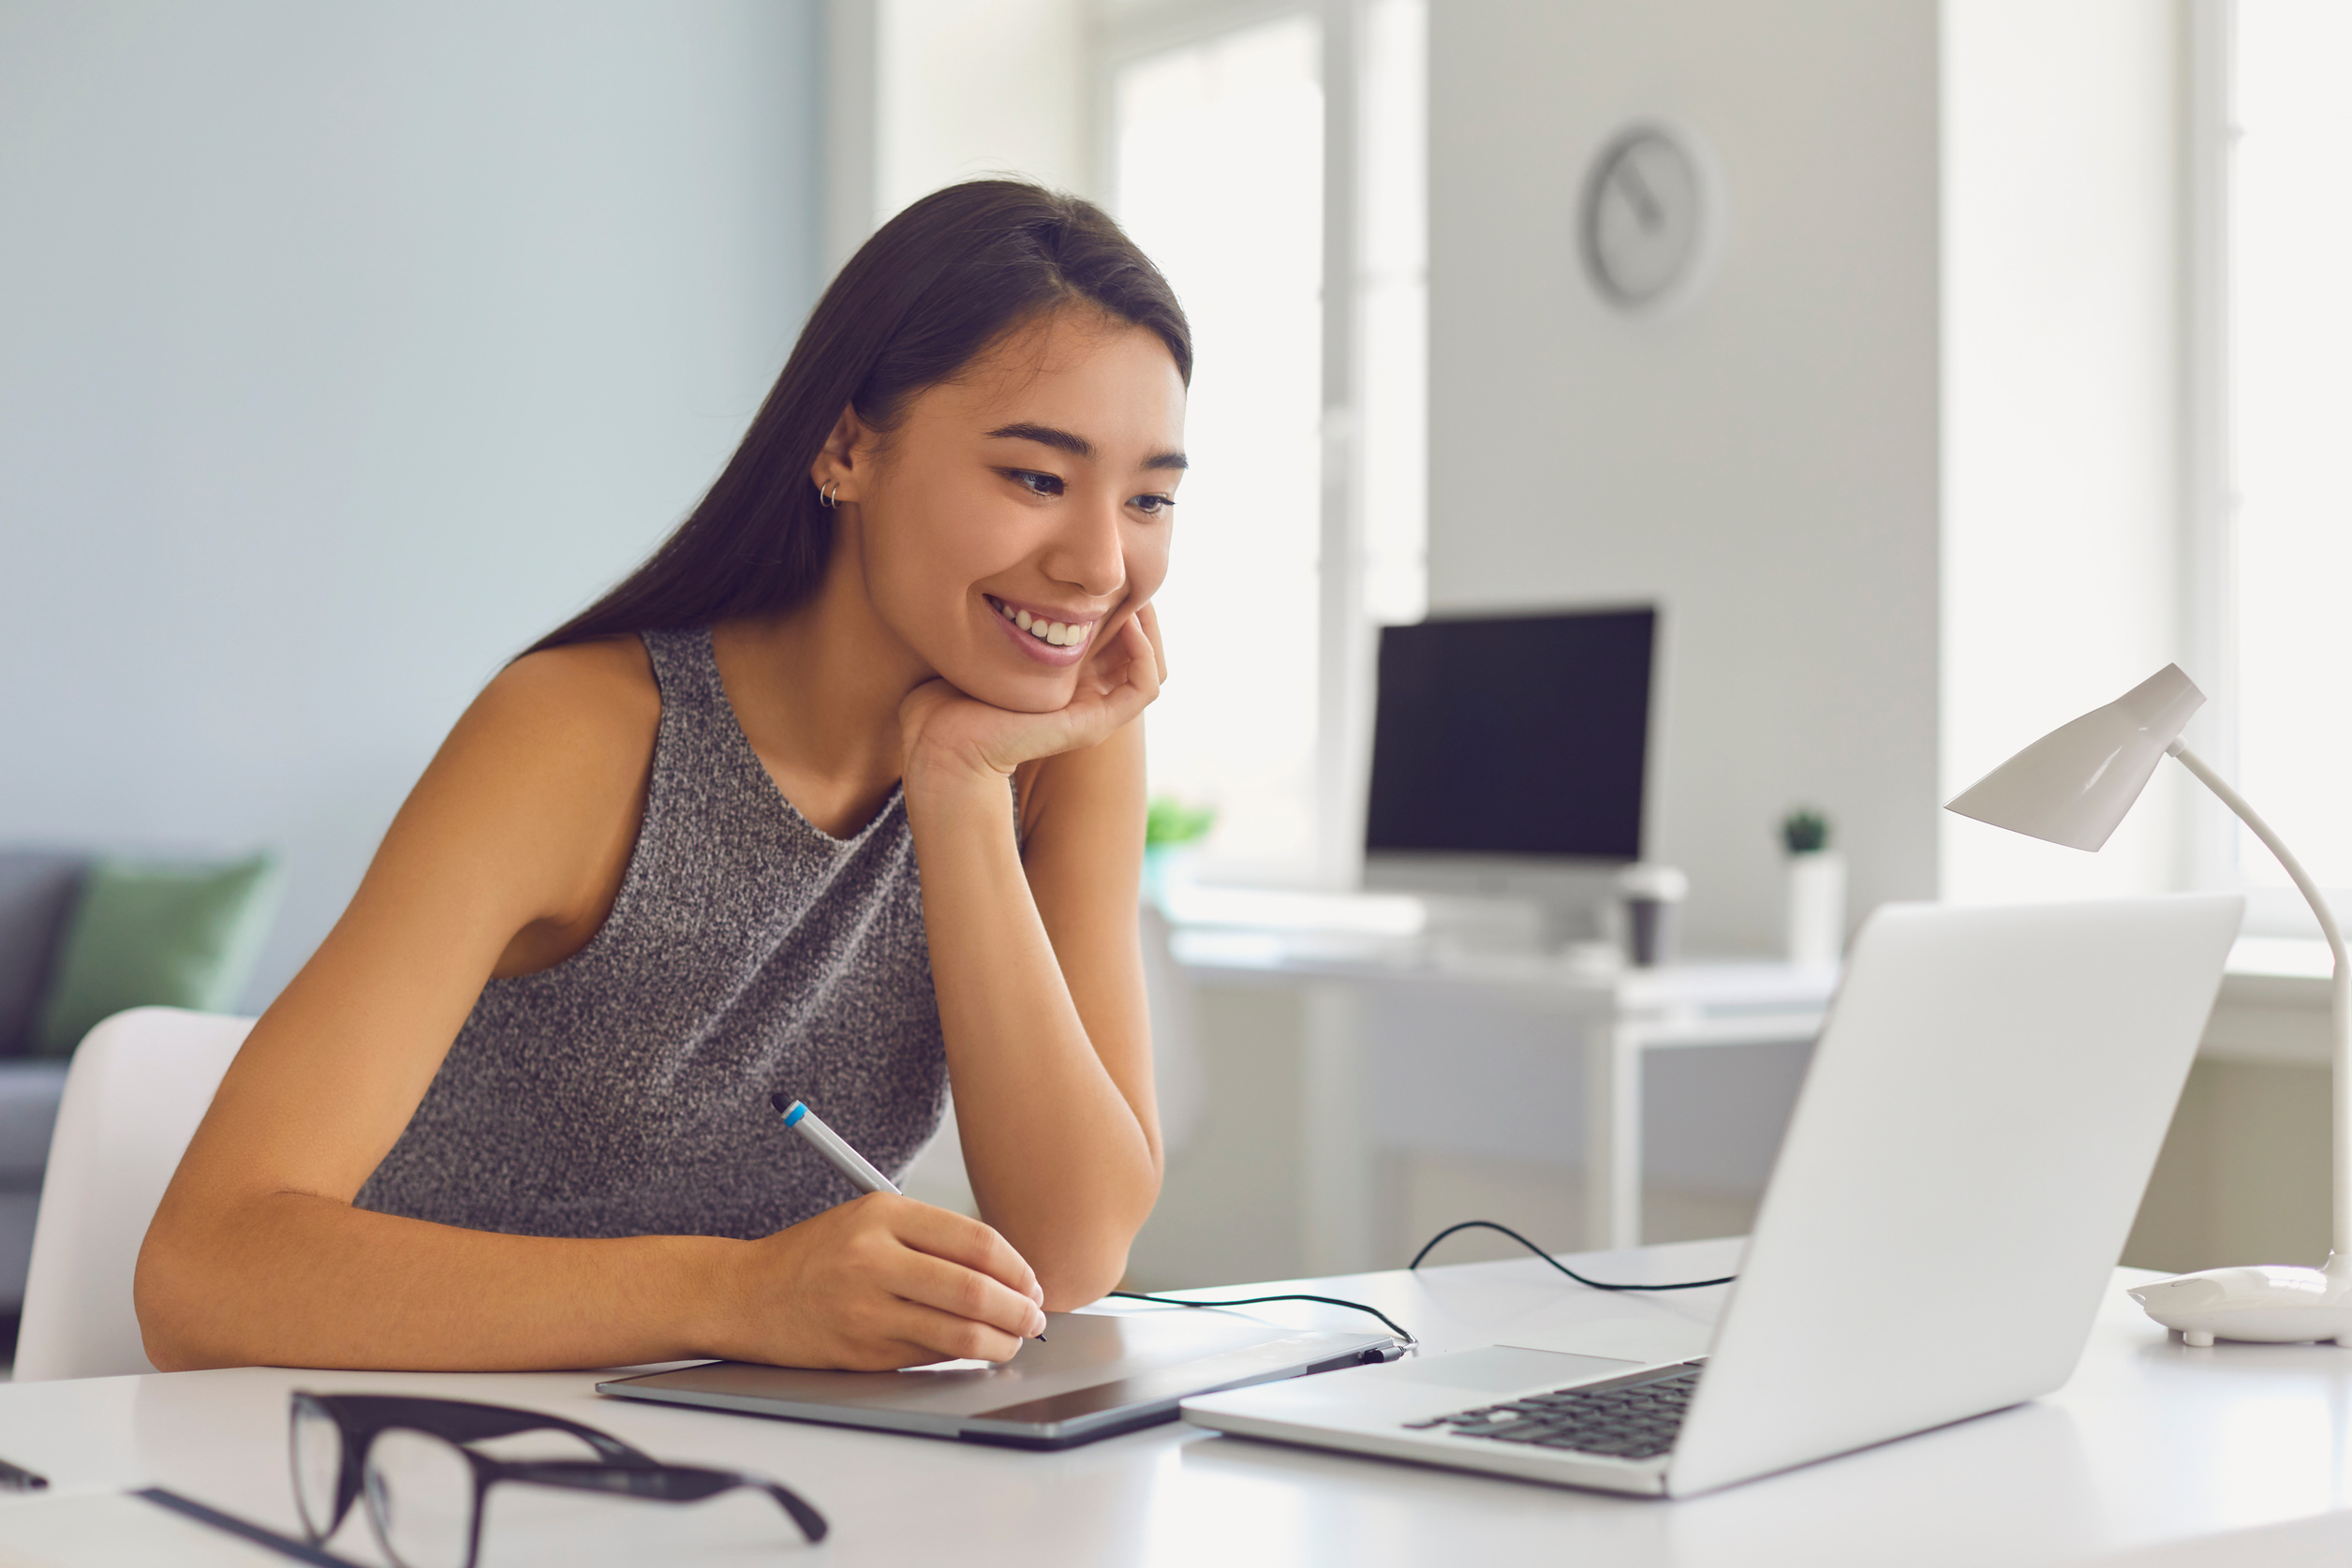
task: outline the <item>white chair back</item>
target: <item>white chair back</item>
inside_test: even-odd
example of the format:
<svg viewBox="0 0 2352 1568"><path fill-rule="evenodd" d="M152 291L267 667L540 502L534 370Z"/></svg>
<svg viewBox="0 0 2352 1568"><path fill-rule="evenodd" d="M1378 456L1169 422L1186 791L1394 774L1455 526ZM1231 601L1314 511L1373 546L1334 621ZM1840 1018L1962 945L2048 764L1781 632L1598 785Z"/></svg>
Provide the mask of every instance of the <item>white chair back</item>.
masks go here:
<svg viewBox="0 0 2352 1568"><path fill-rule="evenodd" d="M37 1220L13 1376L21 1382L143 1373L155 1370L145 1355L133 1301L133 1273L140 1247L170 1180L235 1054L256 1020L145 1006L113 1015L94 1027L74 1054L59 1107Z"/></svg>

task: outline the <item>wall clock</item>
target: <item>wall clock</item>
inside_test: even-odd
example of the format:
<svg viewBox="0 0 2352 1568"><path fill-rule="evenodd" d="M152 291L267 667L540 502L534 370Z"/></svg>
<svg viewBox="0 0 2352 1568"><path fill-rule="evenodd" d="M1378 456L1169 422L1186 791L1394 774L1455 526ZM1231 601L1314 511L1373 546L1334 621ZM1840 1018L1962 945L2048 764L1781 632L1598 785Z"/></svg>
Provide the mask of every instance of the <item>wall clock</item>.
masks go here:
<svg viewBox="0 0 2352 1568"><path fill-rule="evenodd" d="M1580 243L1588 276L1605 303L1627 313L1646 312L1687 292L1696 279L1708 251L1715 222L1713 192L1705 161L1689 138L1661 125L1644 122L1624 128L1602 146L1586 176L1579 214Z"/></svg>

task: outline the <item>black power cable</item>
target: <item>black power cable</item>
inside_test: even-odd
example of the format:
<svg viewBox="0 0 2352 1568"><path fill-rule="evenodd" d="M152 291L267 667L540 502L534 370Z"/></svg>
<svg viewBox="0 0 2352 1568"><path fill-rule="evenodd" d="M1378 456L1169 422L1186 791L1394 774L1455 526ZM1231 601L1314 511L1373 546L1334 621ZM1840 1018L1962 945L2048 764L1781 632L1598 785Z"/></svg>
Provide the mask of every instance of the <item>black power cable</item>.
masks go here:
<svg viewBox="0 0 2352 1568"><path fill-rule="evenodd" d="M1193 1309L1242 1307L1273 1302L1300 1301L1330 1305L1367 1313L1379 1319L1411 1346L1419 1344L1417 1338L1379 1309L1367 1304L1316 1294L1287 1294L1233 1300L1199 1301L1125 1291L1113 1291L1106 1294L1114 1297Z"/></svg>
<svg viewBox="0 0 2352 1568"><path fill-rule="evenodd" d="M1493 1221L1474 1220L1453 1224L1430 1239L1408 1265L1408 1270L1417 1270L1426 1257L1443 1240L1459 1232L1472 1229L1485 1229L1498 1232L1525 1247L1550 1266L1576 1282L1594 1289L1615 1292L1661 1292L1710 1287L1733 1282L1737 1275L1707 1280L1661 1284L1613 1283L1595 1280L1569 1269L1537 1244L1507 1227Z"/></svg>
<svg viewBox="0 0 2352 1568"><path fill-rule="evenodd" d="M1417 1270L1430 1251L1450 1235L1470 1229L1491 1229L1517 1242L1559 1272L1588 1288L1616 1292L1657 1292L1704 1288L1731 1283L1738 1276L1663 1284L1611 1283L1591 1280L1566 1267L1531 1240L1497 1222L1474 1219L1449 1226L1428 1241L1408 1265L1408 1270ZM1364 1303L1316 1294L1286 1294L1218 1301L1192 1300L1126 1291L1106 1293L1112 1297L1193 1309L1234 1308L1284 1301L1301 1301L1339 1307L1375 1316L1411 1346L1418 1346L1418 1339L1378 1309Z"/></svg>

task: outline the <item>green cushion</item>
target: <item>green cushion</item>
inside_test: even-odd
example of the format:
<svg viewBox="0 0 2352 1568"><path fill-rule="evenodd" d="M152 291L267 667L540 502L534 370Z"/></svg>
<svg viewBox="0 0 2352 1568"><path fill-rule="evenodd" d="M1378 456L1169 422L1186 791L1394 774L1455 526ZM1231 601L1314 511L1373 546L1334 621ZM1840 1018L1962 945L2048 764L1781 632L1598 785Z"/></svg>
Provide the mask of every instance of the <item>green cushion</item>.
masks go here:
<svg viewBox="0 0 2352 1568"><path fill-rule="evenodd" d="M94 1025L117 1012L142 1005L169 1005L218 1013L233 1008L247 983L276 907L280 880L269 855L259 855L231 865L153 864L103 858L93 865L69 922L45 1003L35 1046L45 1055L68 1055Z"/></svg>

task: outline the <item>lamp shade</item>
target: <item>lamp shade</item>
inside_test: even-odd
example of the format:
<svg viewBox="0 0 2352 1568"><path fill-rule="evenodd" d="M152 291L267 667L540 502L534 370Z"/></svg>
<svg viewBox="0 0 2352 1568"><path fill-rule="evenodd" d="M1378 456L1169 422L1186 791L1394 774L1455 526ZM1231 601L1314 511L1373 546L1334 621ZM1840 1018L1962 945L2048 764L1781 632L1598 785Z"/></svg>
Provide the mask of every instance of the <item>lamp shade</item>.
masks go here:
<svg viewBox="0 0 2352 1568"><path fill-rule="evenodd" d="M2116 701L2075 719L2027 747L1947 804L1946 809L1996 826L2087 851L2100 850L2139 795L2162 758L2206 698L2177 665L2169 665Z"/></svg>

